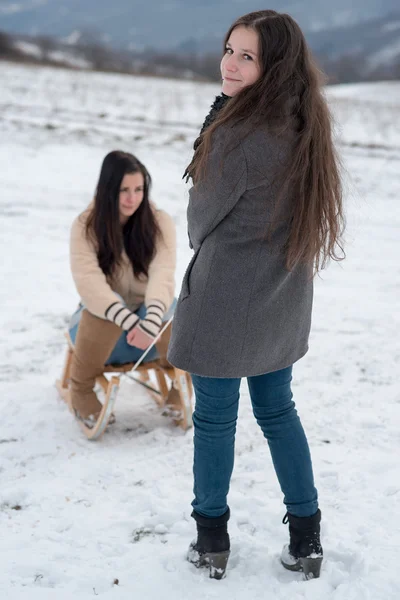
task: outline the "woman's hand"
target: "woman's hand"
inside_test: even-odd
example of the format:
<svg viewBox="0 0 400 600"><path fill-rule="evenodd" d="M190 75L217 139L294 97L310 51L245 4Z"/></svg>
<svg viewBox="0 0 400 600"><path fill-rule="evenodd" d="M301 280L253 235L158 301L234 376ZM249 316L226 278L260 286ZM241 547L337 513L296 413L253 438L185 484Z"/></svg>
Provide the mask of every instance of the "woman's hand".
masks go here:
<svg viewBox="0 0 400 600"><path fill-rule="evenodd" d="M147 335L138 325L128 332L126 340L131 345L143 350L146 350L150 345L154 339L154 337Z"/></svg>
<svg viewBox="0 0 400 600"><path fill-rule="evenodd" d="M135 327L130 330L127 335L127 342L131 345L143 350L147 349L159 333L162 326L162 319L165 308L162 302L155 300L151 300L148 305L145 318L139 320Z"/></svg>

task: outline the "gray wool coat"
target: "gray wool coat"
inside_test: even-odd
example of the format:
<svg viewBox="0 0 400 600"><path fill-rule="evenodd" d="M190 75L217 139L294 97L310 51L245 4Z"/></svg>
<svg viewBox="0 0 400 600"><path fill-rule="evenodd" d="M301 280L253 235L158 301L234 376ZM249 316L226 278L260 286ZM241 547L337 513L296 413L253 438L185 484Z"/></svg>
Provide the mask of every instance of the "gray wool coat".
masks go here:
<svg viewBox="0 0 400 600"><path fill-rule="evenodd" d="M300 266L290 273L285 267L285 255L283 247L287 239L291 204L296 200L292 193L287 193L277 202L278 192L282 187L284 166L289 159L294 133L287 133L278 137L265 130L258 130L239 141L236 127L221 126L214 134L205 175L189 192L188 221L189 241L194 253L184 276L173 323L168 359L173 365L190 373L208 377L231 378L260 375L290 366L307 352L313 296L312 265ZM276 224L270 232L271 222Z"/></svg>

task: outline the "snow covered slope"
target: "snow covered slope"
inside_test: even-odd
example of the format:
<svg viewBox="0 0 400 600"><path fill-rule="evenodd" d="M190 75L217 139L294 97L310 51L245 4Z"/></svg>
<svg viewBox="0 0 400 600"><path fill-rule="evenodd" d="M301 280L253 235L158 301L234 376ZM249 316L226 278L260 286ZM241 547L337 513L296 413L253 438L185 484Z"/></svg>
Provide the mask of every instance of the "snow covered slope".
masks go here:
<svg viewBox="0 0 400 600"><path fill-rule="evenodd" d="M25 67L0 63L2 87L0 118L1 305L0 320L0 478L0 597L9 600L87 600L97 596L105 599L194 600L399 600L398 564L400 497L399 453L400 449L399 330L400 256L400 85L386 84L331 88L327 92L336 116L339 147L346 169L348 221L346 262L331 265L316 282L315 307L309 353L294 369L294 396L310 441L323 515L323 540L326 556L321 579L308 582L282 569L277 558L288 533L281 523L284 508L266 444L252 416L246 382L243 383L236 449L236 463L230 496L232 552L227 579L216 583L184 561L186 549L195 532L190 516L192 434L175 430L141 389L125 380L117 405L117 421L98 444L86 441L63 403L58 399L53 381L59 376L64 357L63 330L77 300L68 266L68 240L71 221L91 200L102 158L110 149L123 148L138 154L154 177L153 199L174 216L178 232L177 292L190 255L186 234L187 189L180 179L191 153L191 145L218 88L211 85Z"/></svg>

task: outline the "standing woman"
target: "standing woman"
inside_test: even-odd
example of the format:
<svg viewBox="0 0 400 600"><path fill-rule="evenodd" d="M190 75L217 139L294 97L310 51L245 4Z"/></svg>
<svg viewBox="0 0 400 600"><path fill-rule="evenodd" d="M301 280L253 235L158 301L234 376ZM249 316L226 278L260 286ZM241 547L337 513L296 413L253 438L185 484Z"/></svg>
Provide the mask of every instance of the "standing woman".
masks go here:
<svg viewBox="0 0 400 600"><path fill-rule="evenodd" d="M211 565L210 577L223 577L231 548L226 525L230 515L227 498L234 461L234 443L241 377L247 377L254 415L268 442L286 507L285 523L289 523L290 542L281 555L284 568L304 571L306 577L319 577L323 554L320 539L320 513L308 444L291 395L292 365L308 351L313 292L313 276L331 258L338 260L343 228L342 193L338 162L332 142L330 114L321 89L321 79L300 28L290 16L267 9L240 17L227 32L221 65L222 95L217 98L195 144L195 154L185 173L193 180L188 209L189 242L195 253L186 271L176 310L168 358L172 364L191 373L196 396L194 419L194 495L192 515L197 525L197 541L190 546L188 559L197 566Z"/></svg>
<svg viewBox="0 0 400 600"><path fill-rule="evenodd" d="M71 271L81 302L70 323L70 335L75 347L72 361L70 383L71 402L77 417L90 426L96 421L102 407L93 389L96 377L102 373L105 364L120 364L136 362L157 336L164 320L168 319L173 309L176 254L175 226L170 216L149 202L151 178L144 165L134 155L120 151L112 151L104 158L93 203L75 219L71 229L70 252ZM157 352L155 348L150 350L147 358L152 360ZM159 348L165 346L165 340L161 340Z"/></svg>

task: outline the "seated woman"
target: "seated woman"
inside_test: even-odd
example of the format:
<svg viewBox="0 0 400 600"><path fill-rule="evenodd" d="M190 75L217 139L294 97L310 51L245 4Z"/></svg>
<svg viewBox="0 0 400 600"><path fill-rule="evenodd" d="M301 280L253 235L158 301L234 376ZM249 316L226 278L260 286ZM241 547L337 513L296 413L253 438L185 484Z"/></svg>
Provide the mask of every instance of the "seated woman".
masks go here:
<svg viewBox="0 0 400 600"><path fill-rule="evenodd" d="M70 254L71 272L82 303L71 319L69 330L74 346L70 383L71 402L77 418L91 423L97 419L102 406L93 390L96 377L101 374L105 364L120 364L136 362L157 336L164 321L168 320L174 310L174 278L176 259L176 240L174 223L166 212L157 209L149 200L151 177L142 163L131 154L115 150L106 156L102 165L94 200L84 212L75 219L71 228ZM149 352L145 360L154 359L158 352L155 346ZM167 345L164 339L159 348Z"/></svg>

